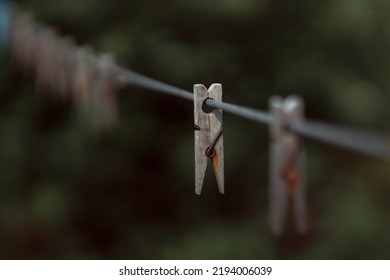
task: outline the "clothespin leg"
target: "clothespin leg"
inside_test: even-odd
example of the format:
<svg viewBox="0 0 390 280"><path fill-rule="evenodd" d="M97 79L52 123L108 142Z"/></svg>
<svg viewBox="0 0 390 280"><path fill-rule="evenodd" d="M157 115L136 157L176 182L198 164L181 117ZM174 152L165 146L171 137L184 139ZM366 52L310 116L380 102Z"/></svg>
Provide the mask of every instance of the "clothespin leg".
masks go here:
<svg viewBox="0 0 390 280"><path fill-rule="evenodd" d="M196 84L194 87L194 125L195 147L195 190L196 194L201 195L202 187L204 179L207 166L207 158L205 152L208 146L209 140L209 132L210 126L208 116L203 112L202 107L204 100L208 98L208 94L207 90L204 86L200 84Z"/></svg>
<svg viewBox="0 0 390 280"><path fill-rule="evenodd" d="M293 166L296 178L290 182L290 188L292 201L293 215L295 227L298 233L303 234L307 232L308 228L306 198L306 187L305 164L305 153L303 149L303 144L301 138L295 134L291 134L290 144L291 146L291 155L294 161L292 165ZM301 121L303 118L303 111L304 111L302 99L296 96L292 96L285 99L286 111L287 116L290 122Z"/></svg>
<svg viewBox="0 0 390 280"><path fill-rule="evenodd" d="M223 136L223 129L222 110L214 108L212 112L211 112L209 116L210 122L210 140L212 141L218 137L215 147L215 154L212 158L212 163L218 186L220 193L224 194L224 159ZM209 98L220 101L222 100L222 84L212 84L208 90L209 94Z"/></svg>
<svg viewBox="0 0 390 280"><path fill-rule="evenodd" d="M297 232L301 234L305 234L308 229L307 215L306 196L306 184L304 175L305 157L303 150L298 160L298 164L300 176L300 180L298 184L293 197L293 201L294 221Z"/></svg>

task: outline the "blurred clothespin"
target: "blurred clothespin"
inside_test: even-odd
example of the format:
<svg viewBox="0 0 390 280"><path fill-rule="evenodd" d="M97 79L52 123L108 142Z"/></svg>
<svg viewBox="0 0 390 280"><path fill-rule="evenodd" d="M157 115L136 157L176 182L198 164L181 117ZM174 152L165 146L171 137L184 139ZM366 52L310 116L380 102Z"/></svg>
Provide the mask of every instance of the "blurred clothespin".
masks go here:
<svg viewBox="0 0 390 280"><path fill-rule="evenodd" d="M93 62L93 55L91 49L88 47L81 47L76 49L73 74L71 79L72 81L72 93L74 102L77 108L81 111L87 111L88 114L90 114L91 106L90 106L93 87L94 72L96 71L95 66Z"/></svg>
<svg viewBox="0 0 390 280"><path fill-rule="evenodd" d="M108 127L115 125L118 121L117 102L117 98L115 90L117 86L117 80L113 71L114 60L115 61L113 56L108 54L103 54L99 56L97 61L96 78L94 81L93 108L94 120L99 126Z"/></svg>
<svg viewBox="0 0 390 280"><path fill-rule="evenodd" d="M75 63L76 47L73 38L67 37L63 37L61 38L57 38L56 47L56 62L57 66L56 73L56 78L57 90L59 95L61 99L68 99L71 94L72 90L73 77L75 69Z"/></svg>
<svg viewBox="0 0 390 280"><path fill-rule="evenodd" d="M38 30L38 26L30 14L20 12L13 6L11 17L10 37L11 41L11 52L17 64L19 64L21 68L24 72L28 72L32 70L36 62L37 42Z"/></svg>
<svg viewBox="0 0 390 280"><path fill-rule="evenodd" d="M195 191L197 195L201 194L208 159L211 159L220 193L224 193L224 160L223 137L223 131L222 110L214 109L209 113L204 112L202 108L207 99L222 100L222 84L212 84L208 91L203 84L196 84L194 87L194 108L195 152Z"/></svg>
<svg viewBox="0 0 390 280"><path fill-rule="evenodd" d="M283 232L284 227L286 220L289 196L291 199L294 221L297 232L302 234L307 232L306 193L304 166L305 162L302 142L300 137L288 130L290 125L294 122L302 120L303 116L303 103L301 99L294 96L284 99L277 97L272 97L269 105L273 120L270 126L271 143L270 156L270 206L270 226L273 233L279 235Z"/></svg>
<svg viewBox="0 0 390 280"><path fill-rule="evenodd" d="M0 0L0 51L8 48L9 42L10 18L11 14L9 2L8 0Z"/></svg>
<svg viewBox="0 0 390 280"><path fill-rule="evenodd" d="M37 35L36 55L35 59L36 75L36 81L38 86L47 90L49 90L53 93L57 91L58 85L55 83L56 79L57 67L60 67L57 65L56 48L57 44L56 43L58 37L55 30L51 28L40 27Z"/></svg>

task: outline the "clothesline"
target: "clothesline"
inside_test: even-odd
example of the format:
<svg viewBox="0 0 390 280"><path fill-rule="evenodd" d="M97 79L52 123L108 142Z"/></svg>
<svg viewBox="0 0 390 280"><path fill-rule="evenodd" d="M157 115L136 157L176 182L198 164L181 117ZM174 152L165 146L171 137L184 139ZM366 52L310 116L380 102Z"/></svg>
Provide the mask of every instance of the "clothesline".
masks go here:
<svg viewBox="0 0 390 280"><path fill-rule="evenodd" d="M390 140L383 136L347 128L308 120L304 120L297 123L293 123L288 129L293 132L301 136L342 147L352 151L358 152L370 156L381 159L390 160ZM115 66L115 71L129 84L171 95L188 100L193 102L193 93L164 83L142 75L133 71L123 68L119 66ZM270 125L273 121L272 116L267 112L241 106L211 99L207 99L205 103L212 108L216 108L255 122Z"/></svg>

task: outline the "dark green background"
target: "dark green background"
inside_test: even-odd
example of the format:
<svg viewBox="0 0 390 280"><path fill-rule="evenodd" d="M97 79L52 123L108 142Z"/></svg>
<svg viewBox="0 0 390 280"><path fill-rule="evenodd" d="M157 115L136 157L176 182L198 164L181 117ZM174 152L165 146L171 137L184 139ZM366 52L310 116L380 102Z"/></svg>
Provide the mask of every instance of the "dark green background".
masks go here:
<svg viewBox="0 0 390 280"><path fill-rule="evenodd" d="M89 126L79 115L71 103L54 100L46 92L35 87L32 75L22 74L4 54L1 58L0 80L0 258L27 259L265 259L381 259L390 257L390 187L389 164L314 141L306 141L309 218L311 229L307 236L297 236L290 222L284 235L278 238L271 235L267 228L268 132L266 127L229 114L224 115L226 195L219 195L213 174L209 168L201 197L194 194L193 109L191 102L129 86L119 90L120 124L115 128L99 132ZM296 94L304 97L307 118L374 131L389 132L390 66L390 2L383 0L337 0L323 1L301 0L222 0L208 1L178 0L160 1L31 0L18 2L24 10L32 12L39 20L57 27L62 34L74 36L78 45L89 44L98 52L112 52L118 63L146 75L190 91L195 83L222 82L225 101L265 110L270 96Z"/></svg>

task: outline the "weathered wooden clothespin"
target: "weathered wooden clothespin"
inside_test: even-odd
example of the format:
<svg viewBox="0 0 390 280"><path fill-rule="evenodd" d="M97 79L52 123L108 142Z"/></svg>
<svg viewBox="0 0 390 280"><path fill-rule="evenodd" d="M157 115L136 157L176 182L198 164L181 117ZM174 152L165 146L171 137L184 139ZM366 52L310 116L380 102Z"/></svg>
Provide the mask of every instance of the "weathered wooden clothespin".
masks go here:
<svg viewBox="0 0 390 280"><path fill-rule="evenodd" d="M94 77L95 67L92 62L93 55L91 50L87 47L81 47L76 50L75 57L73 73L71 80L72 80L72 90L73 100L78 110L83 112L85 111L89 114L91 114L91 97L93 89L93 81Z"/></svg>
<svg viewBox="0 0 390 280"><path fill-rule="evenodd" d="M38 32L36 40L37 40L36 51L35 63L36 71L36 82L39 87L49 91L53 94L58 89L58 85L55 84L56 79L57 67L56 46L57 46L56 42L58 37L54 29L50 28L40 27Z"/></svg>
<svg viewBox="0 0 390 280"><path fill-rule="evenodd" d="M270 223L270 227L273 233L279 235L283 232L287 214L289 197L291 198L294 221L297 232L302 234L307 231L306 192L304 167L305 161L302 142L298 135L294 134L289 130L289 126L293 123L303 119L303 101L294 95L285 99L278 97L272 97L269 105L273 120L270 126L271 143L270 156L270 187L269 194L270 198L269 205L270 210L269 215Z"/></svg>
<svg viewBox="0 0 390 280"><path fill-rule="evenodd" d="M223 131L222 110L214 109L209 113L204 112L202 108L207 99L222 100L222 84L212 84L208 91L203 84L196 84L194 87L194 113L195 147L195 191L197 195L201 194L208 159L211 159L220 193L224 193L224 160L223 137Z"/></svg>
<svg viewBox="0 0 390 280"><path fill-rule="evenodd" d="M33 70L36 59L37 38L37 27L34 20L30 14L24 13L19 12L14 6L11 15L11 19L10 36L11 52L16 62L21 68L24 72L28 72Z"/></svg>
<svg viewBox="0 0 390 280"><path fill-rule="evenodd" d="M10 5L8 0L0 0L0 51L4 50L2 49L7 49L9 44L9 38L10 24L11 10Z"/></svg>
<svg viewBox="0 0 390 280"><path fill-rule="evenodd" d="M56 75L56 79L57 89L61 98L66 100L70 97L72 90L72 80L75 69L75 58L76 48L73 38L67 37L57 38L56 57L57 68Z"/></svg>
<svg viewBox="0 0 390 280"><path fill-rule="evenodd" d="M115 90L117 86L116 80L112 70L115 61L113 56L108 54L103 54L98 57L97 64L97 70L95 84L94 83L93 105L94 122L99 126L108 127L115 125L118 121L117 102L117 98Z"/></svg>

